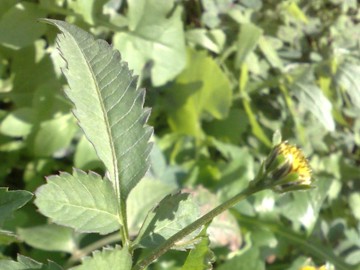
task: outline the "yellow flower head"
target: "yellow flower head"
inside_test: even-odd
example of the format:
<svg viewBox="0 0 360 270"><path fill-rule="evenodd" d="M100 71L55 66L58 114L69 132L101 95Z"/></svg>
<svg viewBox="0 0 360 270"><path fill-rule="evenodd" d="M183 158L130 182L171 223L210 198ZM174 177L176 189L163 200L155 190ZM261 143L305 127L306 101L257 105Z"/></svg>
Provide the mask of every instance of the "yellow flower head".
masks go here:
<svg viewBox="0 0 360 270"><path fill-rule="evenodd" d="M271 186L275 191L284 192L293 190L306 189L311 188L312 180L312 176L311 169L308 162L303 153L298 147L292 145L285 141L275 146L267 159L265 163L265 169L266 173L270 176L271 180Z"/></svg>

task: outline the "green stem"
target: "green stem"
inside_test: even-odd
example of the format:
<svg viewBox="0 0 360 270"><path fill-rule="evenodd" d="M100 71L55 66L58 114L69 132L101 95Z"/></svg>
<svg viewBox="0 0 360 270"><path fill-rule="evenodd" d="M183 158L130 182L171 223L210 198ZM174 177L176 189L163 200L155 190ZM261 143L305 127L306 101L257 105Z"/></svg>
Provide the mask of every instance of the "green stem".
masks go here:
<svg viewBox="0 0 360 270"><path fill-rule="evenodd" d="M127 216L126 201L122 199L120 199L121 218L122 226L120 231L121 233L121 235L123 246L128 247L130 246L129 234L127 220Z"/></svg>
<svg viewBox="0 0 360 270"><path fill-rule="evenodd" d="M221 204L203 216L187 226L179 232L175 234L162 244L153 250L148 256L144 258L134 266L132 270L140 270L146 267L170 249L174 244L182 239L197 229L204 225L208 223L215 217L236 204L242 200L259 191L260 191L266 188L262 186L249 186L249 187L237 195Z"/></svg>

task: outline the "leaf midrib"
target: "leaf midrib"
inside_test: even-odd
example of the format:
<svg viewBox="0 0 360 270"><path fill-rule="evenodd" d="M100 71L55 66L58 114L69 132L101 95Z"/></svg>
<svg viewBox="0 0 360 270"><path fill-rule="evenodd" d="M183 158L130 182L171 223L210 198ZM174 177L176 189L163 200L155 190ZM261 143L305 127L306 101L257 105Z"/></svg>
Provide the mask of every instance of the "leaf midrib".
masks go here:
<svg viewBox="0 0 360 270"><path fill-rule="evenodd" d="M119 181L118 176L119 176L117 164L118 164L115 150L114 143L112 139L112 135L108 117L107 116L106 109L105 109L101 94L100 88L97 82L96 77L83 49L77 41L73 36L74 35L69 35L73 41L74 41L81 53L91 74L92 79L96 87L96 92L98 96L101 109L103 115L105 120L106 130L106 134L107 134L109 138L112 160L112 161L114 169L114 175L115 179L112 180L113 184L115 187L115 193L118 201L120 201L120 192ZM93 42L97 44L97 42L94 38ZM107 68L107 64L105 68Z"/></svg>

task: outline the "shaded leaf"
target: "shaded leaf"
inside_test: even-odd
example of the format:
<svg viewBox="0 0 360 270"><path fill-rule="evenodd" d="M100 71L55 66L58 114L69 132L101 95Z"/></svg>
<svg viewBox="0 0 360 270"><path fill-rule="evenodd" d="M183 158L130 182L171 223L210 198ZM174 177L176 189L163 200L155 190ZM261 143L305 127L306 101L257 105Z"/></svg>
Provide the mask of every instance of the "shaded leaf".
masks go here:
<svg viewBox="0 0 360 270"><path fill-rule="evenodd" d="M91 169L99 167L103 167L98 157L92 144L87 140L85 136L82 136L79 141L77 145L74 157L74 164L76 168L81 168L79 169L86 170Z"/></svg>
<svg viewBox="0 0 360 270"><path fill-rule="evenodd" d="M5 135L13 137L22 137L28 135L31 131L33 125L32 123L34 120L34 114L32 109L30 108L22 108L9 113L2 121L0 127L0 132Z"/></svg>
<svg viewBox="0 0 360 270"><path fill-rule="evenodd" d="M299 81L294 84L291 87L297 97L304 108L313 114L325 128L329 131L335 131L335 124L334 120L332 116L332 105L322 92L320 88L317 87L314 83L310 83L305 81Z"/></svg>
<svg viewBox="0 0 360 270"><path fill-rule="evenodd" d="M17 261L10 260L6 259L4 260L0 260L0 269L3 270L33 270L37 269L46 270L63 270L60 266L53 262L50 262L46 265L45 265L34 260L28 257L26 257L22 255L18 255L17 257Z"/></svg>
<svg viewBox="0 0 360 270"><path fill-rule="evenodd" d="M39 8L35 3L23 2L24 3L19 3L12 7L4 14L0 20L0 44L11 48L16 49L22 48L31 44L38 38L45 33L46 27L36 22L37 18L41 18L47 16L44 10Z"/></svg>
<svg viewBox="0 0 360 270"><path fill-rule="evenodd" d="M200 52L189 49L187 67L177 78L176 82L171 91L168 92L166 98L166 104L168 112L168 120L169 124L174 131L200 137L204 134L201 128L201 122L202 118L209 115L214 118L219 119L225 118L228 114L232 100L232 92L229 80L211 57L207 56L206 52Z"/></svg>
<svg viewBox="0 0 360 270"><path fill-rule="evenodd" d="M113 37L114 46L121 51L125 60L129 63L129 67L139 75L148 62L152 62L151 75L151 79L154 86L160 86L172 79L182 71L185 66L186 56L183 26L181 19L181 9L178 5L174 11L173 9L174 1L163 1L160 6L158 0L137 1L132 0L128 1L129 8L128 15L130 32L118 32Z"/></svg>
<svg viewBox="0 0 360 270"><path fill-rule="evenodd" d="M359 78L360 74L360 67L358 64L354 64L347 62L346 62L340 65L339 65L339 66L335 75L335 80L336 84L345 90L348 94L350 98L351 103L358 108L360 108L360 82Z"/></svg>
<svg viewBox="0 0 360 270"><path fill-rule="evenodd" d="M129 230L135 234L138 232L147 215L149 211L167 195L178 187L168 184L158 180L145 177L130 193L127 202L127 212L129 213L128 222Z"/></svg>
<svg viewBox="0 0 360 270"><path fill-rule="evenodd" d="M205 228L201 234L201 241L197 244L196 245L194 249L190 250L189 255L188 255L184 264L181 269L182 270L209 270L213 269L212 264L215 260L215 256L209 246L210 245L210 241L207 235L206 234L206 230Z"/></svg>
<svg viewBox="0 0 360 270"><path fill-rule="evenodd" d="M0 246L3 245L9 245L14 242L20 242L20 241L17 235L10 231L0 230Z"/></svg>
<svg viewBox="0 0 360 270"><path fill-rule="evenodd" d="M179 193L174 195L170 195L166 197L152 210L148 214L135 241L137 247L153 248L159 246L172 236L191 223L199 217L199 212L197 207L189 197L189 194ZM187 236L179 242L172 248L184 249L188 247L192 247L194 239L200 231L196 229L196 231Z"/></svg>
<svg viewBox="0 0 360 270"><path fill-rule="evenodd" d="M69 146L75 134L78 129L73 118L71 114L66 114L52 119L41 122L36 133L32 136L34 136L31 141L32 142L29 146L33 152L35 156L42 157L50 156L54 155L56 151L61 150Z"/></svg>
<svg viewBox="0 0 360 270"><path fill-rule="evenodd" d="M54 175L47 178L47 183L39 188L36 192L36 197L35 202L41 213L50 218L56 223L62 225L71 227L81 232L95 232L105 234L112 232L120 228L119 214L118 205L114 191L110 181L106 179L102 179L99 175L92 172L88 174L79 170L74 170L72 175L67 173L60 173L60 175Z"/></svg>
<svg viewBox="0 0 360 270"><path fill-rule="evenodd" d="M27 191L20 190L14 191L8 191L8 187L0 187L0 225L16 210L22 207L23 206L32 198L33 194Z"/></svg>

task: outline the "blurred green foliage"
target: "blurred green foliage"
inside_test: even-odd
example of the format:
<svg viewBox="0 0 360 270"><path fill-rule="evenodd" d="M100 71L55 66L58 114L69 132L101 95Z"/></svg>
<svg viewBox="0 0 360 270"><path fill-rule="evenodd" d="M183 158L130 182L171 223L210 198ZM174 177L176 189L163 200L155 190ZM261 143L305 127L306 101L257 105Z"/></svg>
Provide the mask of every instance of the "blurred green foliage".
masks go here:
<svg viewBox="0 0 360 270"><path fill-rule="evenodd" d="M203 186L212 205L229 198L243 189L254 176L260 163L270 150L272 134L279 129L284 138L302 147L309 158L316 180L316 190L280 195L270 192L262 192L237 205L211 233L211 248L216 259L215 269L278 269L296 269L305 264L333 264L338 269L355 269L360 267L360 70L360 10L356 0L279 1L269 0L142 0L87 0L1 0L0 8L0 186L32 191L45 182L44 176L63 171L71 172L73 166L103 173L104 169L70 112L71 106L62 93L67 86L60 69L61 56L54 48L55 29L35 21L44 17L66 20L111 43L140 78L141 85L147 89L146 105L153 108L150 123L155 129L155 147L151 157L152 168L137 191L141 197L132 199L129 207L143 203L145 209L130 221L137 230L148 209L143 200L156 192L164 195L171 190L183 187L199 193L195 187ZM19 191L19 201L11 202L13 214L1 212L0 257L15 259L17 253L33 258L47 265L47 258L62 266L76 251L100 239L96 234L77 234L49 223L31 203L16 211L30 199L28 191ZM197 253L208 255L207 242L189 254L173 251L162 257L151 269L188 269ZM15 194L1 189L0 206ZM32 265L20 256L17 264ZM51 240L51 245L44 244L42 234ZM59 269L51 261L47 269Z"/></svg>

